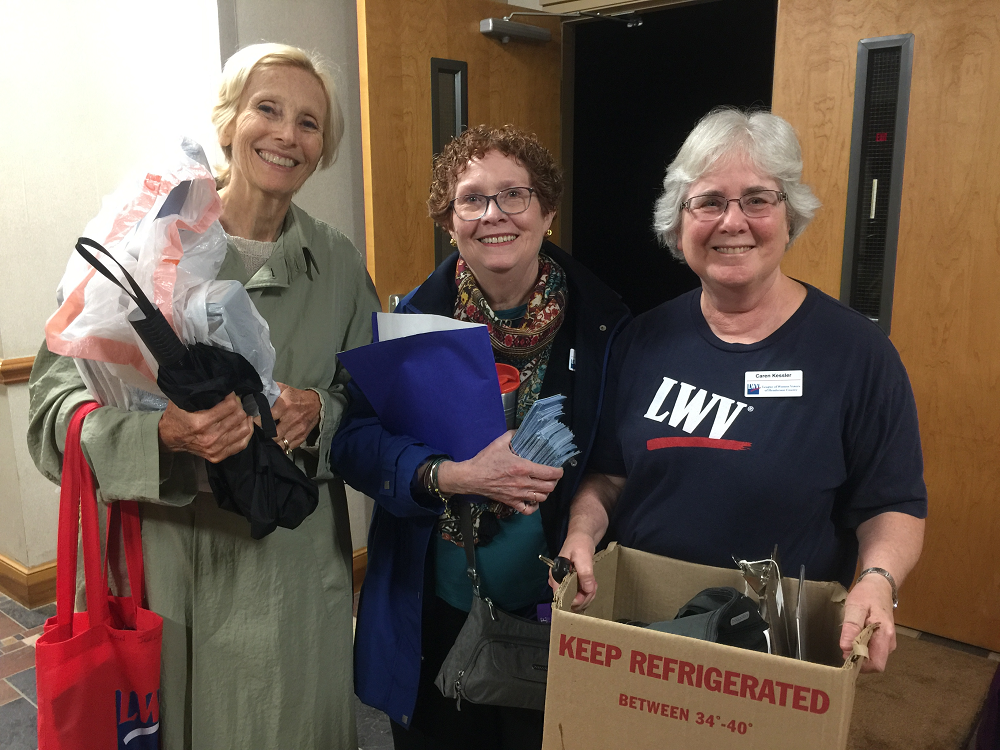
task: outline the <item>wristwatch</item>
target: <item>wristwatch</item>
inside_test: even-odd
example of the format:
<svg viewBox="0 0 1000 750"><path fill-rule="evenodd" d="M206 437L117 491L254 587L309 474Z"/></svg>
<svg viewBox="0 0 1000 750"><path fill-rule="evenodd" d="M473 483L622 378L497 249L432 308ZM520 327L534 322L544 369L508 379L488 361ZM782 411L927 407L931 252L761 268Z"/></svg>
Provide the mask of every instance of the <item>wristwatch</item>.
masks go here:
<svg viewBox="0 0 1000 750"><path fill-rule="evenodd" d="M893 608L896 609L898 606L898 592L896 583L892 575L885 569L878 567L868 567L860 572L855 582L855 586L865 576L871 573L878 574L886 578L890 584L891 588Z"/></svg>

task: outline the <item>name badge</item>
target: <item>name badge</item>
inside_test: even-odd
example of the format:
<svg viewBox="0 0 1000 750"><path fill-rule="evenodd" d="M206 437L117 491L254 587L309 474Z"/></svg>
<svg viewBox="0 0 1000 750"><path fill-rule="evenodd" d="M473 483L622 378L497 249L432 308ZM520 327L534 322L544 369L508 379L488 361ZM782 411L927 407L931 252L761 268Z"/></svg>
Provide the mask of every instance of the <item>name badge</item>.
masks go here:
<svg viewBox="0 0 1000 750"><path fill-rule="evenodd" d="M801 397L803 392L803 370L791 370L789 371L745 371L745 379L744 396L749 398L788 397Z"/></svg>

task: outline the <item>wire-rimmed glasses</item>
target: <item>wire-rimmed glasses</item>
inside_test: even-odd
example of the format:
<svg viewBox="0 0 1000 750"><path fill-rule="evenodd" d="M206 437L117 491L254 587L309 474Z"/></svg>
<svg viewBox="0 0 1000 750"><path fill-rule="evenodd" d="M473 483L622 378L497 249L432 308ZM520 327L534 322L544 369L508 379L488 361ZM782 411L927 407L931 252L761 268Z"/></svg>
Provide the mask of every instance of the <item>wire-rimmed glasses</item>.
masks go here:
<svg viewBox="0 0 1000 750"><path fill-rule="evenodd" d="M450 202L457 217L465 221L471 221L481 219L487 213L490 201L494 201L501 212L508 215L515 215L526 211L530 205L534 189L527 187L508 187L494 195L484 195L472 193L460 196Z"/></svg>
<svg viewBox="0 0 1000 750"><path fill-rule="evenodd" d="M727 198L718 194L706 194L694 196L682 203L681 207L688 210L692 217L700 221L711 221L719 219L727 210L731 202L737 202L744 214L750 218L762 218L770 216L779 204L787 198L786 194L777 190L764 189L751 191L738 198Z"/></svg>

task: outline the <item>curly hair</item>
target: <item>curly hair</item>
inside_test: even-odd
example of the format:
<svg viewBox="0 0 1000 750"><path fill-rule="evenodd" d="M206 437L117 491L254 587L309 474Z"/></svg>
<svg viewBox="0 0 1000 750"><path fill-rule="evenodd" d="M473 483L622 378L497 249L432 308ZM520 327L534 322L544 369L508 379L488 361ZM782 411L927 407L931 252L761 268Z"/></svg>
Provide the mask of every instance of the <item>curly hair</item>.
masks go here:
<svg viewBox="0 0 1000 750"><path fill-rule="evenodd" d="M541 144L534 134L524 132L510 124L497 129L481 125L469 129L449 142L434 160L432 182L427 203L430 217L444 229L452 229L451 204L458 179L470 161L484 157L491 150L512 158L527 170L532 186L544 215L556 210L563 191L563 174L550 151Z"/></svg>

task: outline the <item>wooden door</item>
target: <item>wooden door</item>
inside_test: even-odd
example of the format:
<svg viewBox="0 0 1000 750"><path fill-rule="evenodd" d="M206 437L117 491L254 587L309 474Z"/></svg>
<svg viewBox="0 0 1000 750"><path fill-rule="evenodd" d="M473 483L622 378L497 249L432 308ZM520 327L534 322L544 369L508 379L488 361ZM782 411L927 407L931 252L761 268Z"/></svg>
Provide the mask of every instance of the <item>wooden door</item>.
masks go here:
<svg viewBox="0 0 1000 750"><path fill-rule="evenodd" d="M857 42L864 38L913 33L915 40L891 335L911 378L918 407L930 508L923 557L900 593L898 623L1000 652L1000 405L1000 315L996 312L1000 279L1000 72L1000 35L996 0L942 3L938 0L781 0L778 16L773 109L793 123L802 141L806 182L812 185L825 206L784 260L784 271L839 297L854 93Z"/></svg>
<svg viewBox="0 0 1000 750"><path fill-rule="evenodd" d="M431 57L463 61L468 65L468 124L513 125L535 133L554 154L560 154L560 81L561 39L559 19L524 17L513 19L547 27L553 40L546 43L501 42L481 35L479 25L483 18L502 18L517 8L485 0L358 0L358 15L365 198L367 263L384 306L390 294L404 294L423 281L434 268L434 230L426 208L432 161ZM552 229L558 233L558 215Z"/></svg>

